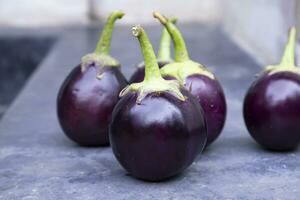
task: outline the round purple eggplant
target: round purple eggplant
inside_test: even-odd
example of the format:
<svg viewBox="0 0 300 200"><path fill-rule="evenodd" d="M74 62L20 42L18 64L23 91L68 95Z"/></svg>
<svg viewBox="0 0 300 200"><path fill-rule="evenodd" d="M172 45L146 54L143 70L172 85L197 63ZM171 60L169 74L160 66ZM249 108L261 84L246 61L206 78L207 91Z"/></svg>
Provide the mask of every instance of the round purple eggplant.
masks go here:
<svg viewBox="0 0 300 200"><path fill-rule="evenodd" d="M161 74L165 77L171 78L175 78L180 81L181 84L195 96L203 109L205 116L207 124L208 136L208 140L206 146L210 145L220 134L224 126L226 118L226 102L224 92L219 82L215 76L202 65L196 62L192 61L189 57L185 42L180 32L175 25L171 23L169 19L157 12L152 13L161 23L168 31L173 41L174 45L174 52L175 62L165 65L161 70Z"/></svg>
<svg viewBox="0 0 300 200"><path fill-rule="evenodd" d="M127 83L126 79L119 70L120 65L118 61L109 55L110 44L115 20L122 18L124 14L119 11L115 11L109 17L103 30L95 52L82 57L82 64L74 68L63 83L60 89L57 100L57 113L60 124L64 132L70 139L79 144L85 146L100 146L109 144L108 131L113 109L119 99L119 92L126 87Z"/></svg>
<svg viewBox="0 0 300 200"><path fill-rule="evenodd" d="M267 66L264 70L253 83L249 89L245 97L243 111L245 123L250 134L259 144L268 149L272 150L283 151L292 150L298 147L300 143L300 132L299 128L300 120L300 70L295 66L294 59L295 37L296 32L295 28L291 28L289 39L281 62L279 65Z"/></svg>
<svg viewBox="0 0 300 200"><path fill-rule="evenodd" d="M153 48L143 28L136 25L133 29L133 35L138 38L143 54L145 62L145 77L143 81L139 83L134 83L125 88L120 94L122 97L114 109L113 114L113 118L110 127L110 142L115 156L122 166L133 176L148 181L158 181L166 179L179 173L189 166L203 149L206 143L207 138L207 134L205 118L201 107L195 98L188 91L181 87L177 80L164 80L161 76Z"/></svg>
<svg viewBox="0 0 300 200"><path fill-rule="evenodd" d="M158 60L158 64L159 68L161 68L165 65L170 63L174 61L172 60L171 55L171 51L170 47L171 43L171 37L165 27L162 32L158 54L157 58ZM145 72L145 67L144 62L142 62L137 65L137 69L136 70L133 74L129 80L129 83L136 83L141 82L144 80ZM172 23L176 23L177 19L178 18L172 18L170 19Z"/></svg>

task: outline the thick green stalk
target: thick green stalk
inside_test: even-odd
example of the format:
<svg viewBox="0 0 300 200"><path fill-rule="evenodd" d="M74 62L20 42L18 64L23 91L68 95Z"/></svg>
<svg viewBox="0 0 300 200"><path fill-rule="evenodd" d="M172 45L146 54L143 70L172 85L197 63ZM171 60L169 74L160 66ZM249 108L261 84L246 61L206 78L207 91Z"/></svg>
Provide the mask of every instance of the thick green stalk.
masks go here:
<svg viewBox="0 0 300 200"><path fill-rule="evenodd" d="M137 25L132 28L132 32L134 36L138 38L144 59L145 67L145 77L143 81L139 83L133 83L125 88L120 92L120 96L124 96L130 92L137 92L138 94L136 102L140 104L143 99L148 95L152 93L158 94L162 92L167 92L179 99L179 100L184 101L185 99L180 90L180 86L178 81L174 80L164 80L161 75L155 54L153 48L145 31L141 26Z"/></svg>
<svg viewBox="0 0 300 200"><path fill-rule="evenodd" d="M160 39L160 44L158 52L158 57L157 55L158 60L160 60L167 61L171 59L171 52L170 50L171 38L166 28L164 28L162 32L161 41Z"/></svg>
<svg viewBox="0 0 300 200"><path fill-rule="evenodd" d="M186 61L190 60L186 46L185 42L180 32L177 28L169 19L162 15L158 12L153 12L153 16L159 20L161 24L165 26L171 36L172 40L173 40L174 46L175 61L179 62Z"/></svg>
<svg viewBox="0 0 300 200"><path fill-rule="evenodd" d="M141 48L144 59L145 67L145 76L144 81L149 81L155 79L163 79L160 73L159 66L158 66L156 57L152 46L147 35L144 30L141 26L136 26L132 28L133 32L133 35L138 38Z"/></svg>
<svg viewBox="0 0 300 200"><path fill-rule="evenodd" d="M171 47L170 49L171 43L171 37L166 28L164 28L162 32L161 41L160 39L160 44L158 52L158 56L157 57L159 61L170 61L171 59ZM171 18L170 21L175 24L177 20L177 18Z"/></svg>
<svg viewBox="0 0 300 200"><path fill-rule="evenodd" d="M112 12L107 20L102 32L96 48L94 52L86 55L81 58L81 69L83 73L89 65L90 66L91 62L99 67L111 66L109 67L119 67L120 63L115 59L109 55L110 51L110 46L114 24L115 21L123 17L124 13L120 11L116 11ZM101 73L102 75L101 69L97 74L97 78L101 79Z"/></svg>
<svg viewBox="0 0 300 200"><path fill-rule="evenodd" d="M102 33L96 48L95 51L96 54L103 54L108 55L110 51L110 46L112 35L112 33L114 28L114 24L117 19L121 19L124 15L125 14L121 11L113 11L107 20L102 32Z"/></svg>
<svg viewBox="0 0 300 200"><path fill-rule="evenodd" d="M295 66L295 51L296 33L296 28L292 26L289 32L289 38L284 51L281 62L280 61L280 66L287 68L294 68Z"/></svg>
<svg viewBox="0 0 300 200"><path fill-rule="evenodd" d="M288 41L287 42L285 48L280 64L274 65L270 65L265 67L265 72L266 70L269 74L273 74L281 72L291 72L295 73L300 74L300 68L296 67L295 62L295 53L296 33L296 29L294 26L290 28L289 33Z"/></svg>

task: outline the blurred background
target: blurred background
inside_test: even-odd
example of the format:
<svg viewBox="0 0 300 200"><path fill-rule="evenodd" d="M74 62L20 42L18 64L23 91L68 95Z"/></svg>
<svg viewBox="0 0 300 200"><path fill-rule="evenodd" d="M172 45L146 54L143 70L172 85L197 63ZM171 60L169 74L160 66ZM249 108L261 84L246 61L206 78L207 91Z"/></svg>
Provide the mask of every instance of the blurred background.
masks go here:
<svg viewBox="0 0 300 200"><path fill-rule="evenodd" d="M132 24L139 23L143 24L156 23L151 14L155 9L167 15L177 15L180 19L180 23L197 22L214 24L222 26L248 48L253 53L257 53L258 57L261 61L270 62L276 61L282 50L277 45L282 46L285 41L286 32L289 26L293 25L300 26L300 0L245 0L241 1L235 0L162 0L143 1L139 0L45 0L41 1L37 0L0 0L0 23L1 27L35 28L42 27L57 27L76 26L94 24L106 18L109 13L113 10L118 9L125 11L127 17L118 24Z"/></svg>
<svg viewBox="0 0 300 200"><path fill-rule="evenodd" d="M277 63L281 55L283 46L286 41L287 33L288 28L292 25L296 25L300 31L300 0L245 0L241 1L235 0L159 0L146 1L136 0L27 0L0 0L0 112L0 116L7 108L9 104L24 84L32 72L48 53L58 37L67 29L71 29L75 27L98 26L107 16L112 10L120 9L126 12L126 18L117 23L118 26L129 26L137 23L145 25L147 24L158 23L151 15L152 11L157 10L168 16L179 16L180 23L195 23L208 24L214 26L219 26L242 48L255 58L262 66L273 63Z"/></svg>

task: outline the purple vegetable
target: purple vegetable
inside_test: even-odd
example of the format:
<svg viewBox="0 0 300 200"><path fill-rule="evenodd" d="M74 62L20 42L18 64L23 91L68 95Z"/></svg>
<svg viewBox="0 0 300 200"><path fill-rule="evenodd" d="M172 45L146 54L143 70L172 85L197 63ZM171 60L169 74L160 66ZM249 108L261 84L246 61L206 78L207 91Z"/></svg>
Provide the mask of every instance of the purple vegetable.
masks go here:
<svg viewBox="0 0 300 200"><path fill-rule="evenodd" d="M63 130L68 137L75 142L81 145L88 146L96 146L109 144L108 133L108 129L111 119L112 111L119 98L119 93L127 84L126 80L119 69L120 65L118 61L113 58L109 55L110 45L114 23L118 19L125 15L119 11L114 11L108 19L94 53L86 55L82 59L82 63L71 72L66 79L60 89L57 100L57 112L59 121Z"/></svg>
<svg viewBox="0 0 300 200"><path fill-rule="evenodd" d="M265 69L249 88L244 101L244 117L246 125L250 134L259 144L268 149L281 151L292 150L298 147L300 143L300 132L299 128L300 120L300 70L295 66L294 59L294 53L296 29L293 27L290 32L289 40L286 47L281 63L279 65L267 66Z"/></svg>
<svg viewBox="0 0 300 200"><path fill-rule="evenodd" d="M158 62L159 68L163 67L163 66L172 62L174 61L171 58L171 52L170 48L171 42L171 37L165 27L162 32L161 40L160 41L160 45L158 53ZM136 70L133 74L129 80L129 83L135 83L142 82L144 79L145 71L145 67L144 62L141 62L141 63L137 65L137 69ZM177 18L172 18L170 19L172 23L176 23Z"/></svg>
<svg viewBox="0 0 300 200"><path fill-rule="evenodd" d="M209 71L202 65L196 62L192 61L189 57L184 40L180 32L174 24L170 22L171 21L157 12L154 12L153 14L155 18L159 19L162 25L164 25L167 29L174 43L175 57L175 62L164 66L161 70L161 74L165 77L171 78L175 78L180 81L180 83L194 95L197 99L204 111L205 116L207 124L208 133L208 137L207 146L211 144L220 134L223 128L225 122L226 116L226 105L225 96L222 88L219 82L213 74Z"/></svg>
<svg viewBox="0 0 300 200"><path fill-rule="evenodd" d="M201 107L193 96L188 91L181 87L176 80L164 80L160 74L156 58L151 44L143 28L136 25L133 29L133 35L138 38L143 54L145 62L145 77L143 82L131 84L121 92L122 97L114 109L112 122L110 126L110 142L115 156L122 166L132 175L138 178L149 181L157 181L165 179L177 174L189 166L203 149L207 139L206 125L204 116Z"/></svg>

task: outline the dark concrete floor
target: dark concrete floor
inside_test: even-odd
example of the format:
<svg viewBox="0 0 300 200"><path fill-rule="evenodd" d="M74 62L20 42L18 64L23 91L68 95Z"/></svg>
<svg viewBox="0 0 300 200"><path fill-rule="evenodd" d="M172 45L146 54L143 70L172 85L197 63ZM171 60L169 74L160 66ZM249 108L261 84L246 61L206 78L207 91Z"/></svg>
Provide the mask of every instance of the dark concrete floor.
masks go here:
<svg viewBox="0 0 300 200"><path fill-rule="evenodd" d="M228 115L226 125L220 138L182 174L166 182L156 183L148 183L134 179L125 172L115 159L109 147L103 148L86 148L80 147L68 140L64 135L58 124L55 109L57 92L63 80L73 67L79 63L81 56L92 51L99 34L99 30L87 29L80 29L67 32L56 44L53 50L35 72L18 97L4 116L0 124L0 199L188 199L300 199L300 151L281 153L268 152L259 147L250 137L244 126L241 110L243 97L255 74L261 70L260 66L240 48L218 27L194 24L180 26L193 59L199 61L213 71L220 80L224 87L228 104ZM135 64L141 61L141 55L138 43L131 34L130 27L118 27L114 33L112 45L112 54L121 61L123 66L122 70L127 77L133 72ZM159 40L161 27L145 27L156 47Z"/></svg>
<svg viewBox="0 0 300 200"><path fill-rule="evenodd" d="M0 118L5 111L21 89L30 75L47 54L53 43L55 39L48 37L44 38L28 37L0 37L0 102Z"/></svg>

